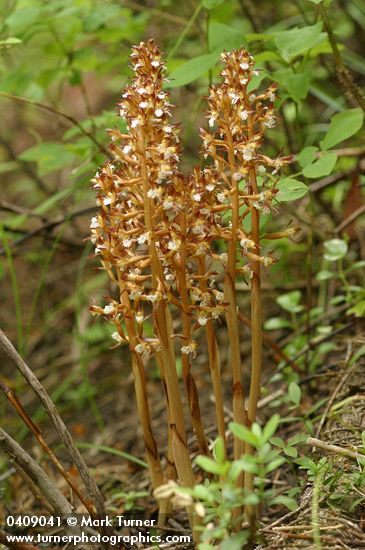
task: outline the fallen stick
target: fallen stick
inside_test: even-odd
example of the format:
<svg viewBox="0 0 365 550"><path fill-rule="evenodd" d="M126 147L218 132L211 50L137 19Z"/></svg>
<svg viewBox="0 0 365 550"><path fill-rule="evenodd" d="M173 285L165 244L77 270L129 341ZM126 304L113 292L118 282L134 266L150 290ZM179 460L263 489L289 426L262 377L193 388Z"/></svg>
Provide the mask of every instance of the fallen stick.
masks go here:
<svg viewBox="0 0 365 550"><path fill-rule="evenodd" d="M319 439L310 437L306 440L307 445L311 445L312 446L335 454L339 454L346 457L359 461L365 462L365 455L361 454L356 451L352 451L343 447L337 446L338 445L329 444Z"/></svg>

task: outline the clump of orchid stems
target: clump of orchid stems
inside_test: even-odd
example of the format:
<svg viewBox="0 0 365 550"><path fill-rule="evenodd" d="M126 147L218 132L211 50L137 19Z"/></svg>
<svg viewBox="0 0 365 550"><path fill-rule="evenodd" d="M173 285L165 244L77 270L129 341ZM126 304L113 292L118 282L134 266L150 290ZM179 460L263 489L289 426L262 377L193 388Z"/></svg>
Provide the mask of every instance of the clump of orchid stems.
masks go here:
<svg viewBox="0 0 365 550"><path fill-rule="evenodd" d="M118 107L120 116L126 120L128 132L124 134L115 129L110 130L112 161L104 165L93 180L99 212L91 221L92 240L103 267L120 292L102 306L92 306L93 313L103 316L116 327L113 337L117 345L128 344L131 354L136 398L152 485L155 489L169 480L177 478L183 486L193 487L194 478L187 441L183 402L176 368L177 356L181 357L182 370L191 420L200 453L208 455L209 449L195 381L194 362L199 350L199 341L205 336L214 397L218 434L222 437L227 453L221 368L216 333L216 320L226 319L230 356L228 368L232 374L233 420L250 426L255 418L260 387L262 323L260 287L261 267L271 265L275 259L260 246L260 216L270 212L276 192L275 186L279 169L289 162L289 158L271 159L261 153L264 130L275 125L274 105L276 85L272 84L262 94L252 91L253 78L257 75L251 55L245 49L221 54L224 65L221 84L211 87L208 100L208 129L201 129L204 168L196 167L189 177L179 171L181 149L178 125L171 122L173 106L164 87L165 67L157 47L150 41L133 48L131 57L134 79L124 92ZM146 369L154 357L159 367L167 413L167 465L164 472L151 425ZM251 285L252 359L250 391L246 407L240 346L240 328L235 282L242 275ZM253 452L235 437L233 455L236 460L245 452ZM224 243L226 251L217 254L217 242ZM244 218L250 218L250 230L244 229ZM252 478L248 475L245 486L252 487ZM224 271L223 285L218 274ZM238 482L243 488L244 481L242 477ZM149 333L152 322L153 336Z"/></svg>

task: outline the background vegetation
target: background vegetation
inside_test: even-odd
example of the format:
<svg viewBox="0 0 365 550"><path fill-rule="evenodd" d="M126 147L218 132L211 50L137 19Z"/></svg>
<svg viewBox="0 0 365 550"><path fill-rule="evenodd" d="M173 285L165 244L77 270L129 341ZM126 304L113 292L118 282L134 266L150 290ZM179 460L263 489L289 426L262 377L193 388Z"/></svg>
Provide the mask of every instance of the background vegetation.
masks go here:
<svg viewBox="0 0 365 550"><path fill-rule="evenodd" d="M267 152L296 157L281 185L282 197L267 228L273 232L296 223L302 232L291 241L281 239L275 247L276 263L263 279L267 355L265 361L263 396L275 395L260 420L264 421L278 410L290 428L283 436L279 446L297 431L313 436L328 401L328 368L339 363L339 350L351 343L347 364L363 354L364 274L364 160L363 127L365 62L362 56L365 33L365 2L361 0L283 0L254 2L247 0L158 1L100 0L2 0L0 35L0 86L1 126L0 145L1 271L2 295L1 326L48 389L81 446L91 447L89 460L112 503L128 507L128 476L140 468L141 447L135 430L128 354L124 349L110 350L112 326L92 320L88 307L113 291L104 273L97 270L88 236L95 201L90 179L108 156L106 128L118 125L123 130L123 120L116 117L115 104L130 75L128 58L131 44L153 37L165 53L173 102L178 105L177 121L183 120L184 167L194 166L200 142L198 128L206 125L202 100L218 73L221 50L245 46L253 54L261 71L257 79L279 83L278 122L270 131ZM53 442L45 414L9 362L1 366L1 377L14 389ZM21 442L28 433L5 399L0 402L3 425ZM18 482L10 477L8 462L3 461L5 508L22 494ZM128 462L113 457L114 471L106 470L113 452L128 453ZM245 279L239 283L243 309L247 303ZM241 354L247 358L250 352L244 341ZM149 373L159 387L157 372ZM286 453L296 460L297 449Z"/></svg>

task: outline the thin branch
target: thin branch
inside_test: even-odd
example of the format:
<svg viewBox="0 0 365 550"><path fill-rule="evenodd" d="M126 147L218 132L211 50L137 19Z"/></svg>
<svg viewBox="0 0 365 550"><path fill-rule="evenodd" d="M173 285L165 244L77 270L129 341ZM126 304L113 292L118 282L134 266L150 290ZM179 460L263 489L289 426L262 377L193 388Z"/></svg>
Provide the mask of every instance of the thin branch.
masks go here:
<svg viewBox="0 0 365 550"><path fill-rule="evenodd" d="M357 461L365 462L365 456L357 451L357 448L354 452L349 449L335 445L327 443L323 441L316 438L311 437L306 440L307 445L309 445L323 450L331 453L338 454L342 456L350 458Z"/></svg>
<svg viewBox="0 0 365 550"><path fill-rule="evenodd" d="M347 227L353 223L356 219L365 213L365 205L362 205L349 215L335 230L336 234L341 232Z"/></svg>
<svg viewBox="0 0 365 550"><path fill-rule="evenodd" d="M323 1L318 6L319 12L322 18L328 37L333 54L338 78L340 84L344 90L345 94L352 98L360 106L363 111L365 111L365 97L361 89L356 84L350 71L343 61L342 56L337 44L335 35L328 14L327 9Z"/></svg>
<svg viewBox="0 0 365 550"><path fill-rule="evenodd" d="M112 160L112 156L109 151L105 148L103 144L98 141L90 132L86 131L80 123L74 117L45 104L19 96L12 94L4 92L0 92L0 97L2 97L25 104L31 105L43 110L45 110L53 114L61 117L65 119L78 128L82 134L91 140L98 148L101 151L109 158Z"/></svg>
<svg viewBox="0 0 365 550"><path fill-rule="evenodd" d="M55 513L62 517L68 516L73 513L73 509L71 505L64 496L57 488L55 484L44 471L26 451L0 427L0 447L5 454L13 461L21 467L38 487L51 505Z"/></svg>
<svg viewBox="0 0 365 550"><path fill-rule="evenodd" d="M90 497L94 503L98 513L101 517L105 517L106 513L103 498L95 481L92 477L82 456L78 449L74 443L71 435L59 414L54 404L45 389L30 368L19 354L2 330L0 328L0 344L6 353L14 362L16 367L39 398L48 414L58 434L60 439L63 443L72 463L74 463L78 470Z"/></svg>
<svg viewBox="0 0 365 550"><path fill-rule="evenodd" d="M58 471L62 476L82 503L91 516L94 516L94 511L93 509L83 496L69 475L65 470L44 439L40 429L38 427L29 416L13 391L0 379L0 388L5 394L7 398L27 426L36 438L41 447L47 454Z"/></svg>

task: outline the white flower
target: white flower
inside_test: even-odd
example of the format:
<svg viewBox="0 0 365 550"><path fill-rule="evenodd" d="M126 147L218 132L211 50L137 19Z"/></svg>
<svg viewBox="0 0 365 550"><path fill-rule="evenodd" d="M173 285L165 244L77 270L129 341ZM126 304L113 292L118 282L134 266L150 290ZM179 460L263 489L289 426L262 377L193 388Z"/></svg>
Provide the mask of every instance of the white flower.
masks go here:
<svg viewBox="0 0 365 550"><path fill-rule="evenodd" d="M115 308L113 304L107 304L103 309L103 313L107 315L113 314L115 312Z"/></svg>
<svg viewBox="0 0 365 550"><path fill-rule="evenodd" d="M241 77L240 82L242 85L246 85L248 83L248 79L246 78L242 78Z"/></svg>
<svg viewBox="0 0 365 550"><path fill-rule="evenodd" d="M215 291L215 296L217 300L217 301L222 302L224 301L224 293L220 291L215 290L217 291Z"/></svg>
<svg viewBox="0 0 365 550"><path fill-rule="evenodd" d="M128 238L127 239L123 239L122 242L123 246L126 248L130 248L132 244L132 240Z"/></svg>
<svg viewBox="0 0 365 550"><path fill-rule="evenodd" d="M212 127L214 126L216 119L214 116L211 116L209 119L209 126Z"/></svg>
<svg viewBox="0 0 365 550"><path fill-rule="evenodd" d="M160 66L160 62L157 60L153 60L151 63L152 66L154 67L158 67Z"/></svg>
<svg viewBox="0 0 365 550"><path fill-rule="evenodd" d="M253 152L251 148L247 147L244 147L242 150L243 159L246 161L248 161L252 160L253 156Z"/></svg>
<svg viewBox="0 0 365 550"><path fill-rule="evenodd" d="M142 87L141 87L137 89L137 92L141 95L146 93L146 89Z"/></svg>
<svg viewBox="0 0 365 550"><path fill-rule="evenodd" d="M151 303L155 303L158 299L158 297L157 293L153 294L149 294L146 296L147 300L151 302Z"/></svg>
<svg viewBox="0 0 365 550"><path fill-rule="evenodd" d="M120 117L124 117L126 113L127 112L123 109L120 109L119 112Z"/></svg>
<svg viewBox="0 0 365 550"><path fill-rule="evenodd" d="M239 172L237 172L232 175L233 180L238 181L242 179L242 174Z"/></svg>
<svg viewBox="0 0 365 550"><path fill-rule="evenodd" d="M207 317L201 316L199 316L197 320L199 324L199 325L204 326L205 326L208 320Z"/></svg>
<svg viewBox="0 0 365 550"><path fill-rule="evenodd" d="M251 102L255 101L256 97L256 96L255 94L251 94L249 97L250 102Z"/></svg>
<svg viewBox="0 0 365 550"><path fill-rule="evenodd" d="M167 210L173 207L173 202L170 200L166 200L163 202L163 206L164 210Z"/></svg>
<svg viewBox="0 0 365 550"><path fill-rule="evenodd" d="M242 63L241 62L240 67L244 70L248 70L249 68L249 64L246 62Z"/></svg>
<svg viewBox="0 0 365 550"><path fill-rule="evenodd" d="M267 172L266 171L266 167L262 165L261 164L258 168L258 172L263 173Z"/></svg>
<svg viewBox="0 0 365 550"><path fill-rule="evenodd" d="M242 110L244 111L240 112L240 118L243 120L247 120L248 116L248 112L246 110Z"/></svg>
<svg viewBox="0 0 365 550"><path fill-rule="evenodd" d="M140 354L148 350L149 351L148 345L145 343L140 343L135 346L135 351Z"/></svg>
<svg viewBox="0 0 365 550"><path fill-rule="evenodd" d="M119 343L123 341L123 340L119 333L117 332L113 332L111 336L115 341L119 342Z"/></svg>
<svg viewBox="0 0 365 550"><path fill-rule="evenodd" d="M195 193L192 198L193 198L194 201L199 202L201 201L201 194L197 193Z"/></svg>
<svg viewBox="0 0 365 550"><path fill-rule="evenodd" d="M239 95L233 92L229 92L229 95L231 99L231 103L234 105L238 102L239 98Z"/></svg>
<svg viewBox="0 0 365 550"><path fill-rule="evenodd" d="M274 102L276 97L275 98L275 94L274 92L270 92L269 94L269 98L271 102Z"/></svg>
<svg viewBox="0 0 365 550"><path fill-rule="evenodd" d="M263 263L265 267L267 267L273 263L273 259L271 257L267 256L266 256L264 257L263 258Z"/></svg>
<svg viewBox="0 0 365 550"><path fill-rule="evenodd" d="M174 240L170 240L167 245L169 250L170 250L174 251L178 249L180 244L179 242Z"/></svg>
<svg viewBox="0 0 365 550"><path fill-rule="evenodd" d="M164 92L159 92L157 95L157 96L159 99L163 99L165 98L167 94Z"/></svg>
<svg viewBox="0 0 365 550"><path fill-rule="evenodd" d="M209 183L206 187L206 189L210 192L214 190L215 186L212 182L210 185Z"/></svg>
<svg viewBox="0 0 365 550"><path fill-rule="evenodd" d="M135 315L135 319L139 325L140 324L143 322L144 318L144 317L143 313L139 312Z"/></svg>
<svg viewBox="0 0 365 550"><path fill-rule="evenodd" d="M156 189L149 189L147 193L147 196L152 199L157 197L158 195L158 193Z"/></svg>
<svg viewBox="0 0 365 550"><path fill-rule="evenodd" d="M255 243L251 239L243 238L240 240L240 244L244 251L247 251L248 248L253 248L255 247Z"/></svg>
<svg viewBox="0 0 365 550"><path fill-rule="evenodd" d="M146 109L149 105L150 104L146 101L143 101L139 103L139 107L142 109Z"/></svg>
<svg viewBox="0 0 365 550"><path fill-rule="evenodd" d="M254 70L253 73L254 76L258 76L259 75L259 71L258 70Z"/></svg>
<svg viewBox="0 0 365 550"><path fill-rule="evenodd" d="M265 127L271 128L275 127L276 122L275 121L275 117L273 115L269 115L267 119L264 123Z"/></svg>
<svg viewBox="0 0 365 550"><path fill-rule="evenodd" d="M184 354L188 355L190 354L194 354L196 350L196 343L194 342L190 342L189 344L181 347L181 353Z"/></svg>
<svg viewBox="0 0 365 550"><path fill-rule="evenodd" d="M148 242L149 238L148 240L148 233L144 233L139 236L137 240L138 244L143 244L147 242Z"/></svg>
<svg viewBox="0 0 365 550"><path fill-rule="evenodd" d="M168 134L172 132L172 127L169 125L167 125L163 127L163 131L166 133L168 133Z"/></svg>
<svg viewBox="0 0 365 550"><path fill-rule="evenodd" d="M225 197L224 193L221 192L217 194L217 200L221 203L223 203L225 201Z"/></svg>
<svg viewBox="0 0 365 550"><path fill-rule="evenodd" d="M159 108L154 111L154 112L157 118L158 117L162 117L163 114L163 110L160 108Z"/></svg>
<svg viewBox="0 0 365 550"><path fill-rule="evenodd" d="M107 197L103 199L103 204L106 205L110 205L112 203L112 199L111 197Z"/></svg>
<svg viewBox="0 0 365 550"><path fill-rule="evenodd" d="M128 154L132 149L131 145L125 145L122 150L122 151L124 154Z"/></svg>
<svg viewBox="0 0 365 550"><path fill-rule="evenodd" d="M90 228L93 229L100 227L98 220L98 218L96 217L92 217L91 219Z"/></svg>
<svg viewBox="0 0 365 550"><path fill-rule="evenodd" d="M139 120L137 119L132 119L131 123L131 127L134 128L138 126L139 124Z"/></svg>

